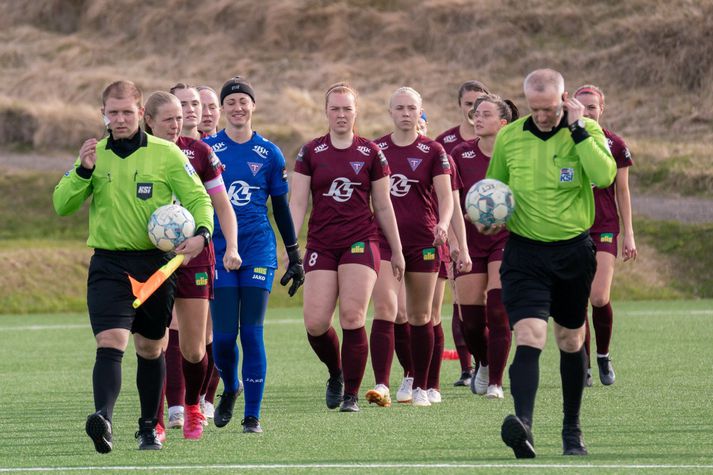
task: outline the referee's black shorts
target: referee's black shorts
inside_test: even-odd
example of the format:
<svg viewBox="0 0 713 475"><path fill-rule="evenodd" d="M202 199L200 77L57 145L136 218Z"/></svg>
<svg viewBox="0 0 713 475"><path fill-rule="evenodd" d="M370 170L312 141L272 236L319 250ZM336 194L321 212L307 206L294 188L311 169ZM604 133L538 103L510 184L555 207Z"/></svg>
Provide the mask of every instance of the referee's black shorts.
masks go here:
<svg viewBox="0 0 713 475"><path fill-rule="evenodd" d="M512 326L523 318L538 318L547 320L551 315L555 322L566 328L573 329L581 327L585 322L591 286L596 269L596 249L589 235L585 233L570 240L553 242L536 241L511 233L506 245L500 271L502 284L503 302L506 309Z"/></svg>
<svg viewBox="0 0 713 475"><path fill-rule="evenodd" d="M157 340L162 338L171 320L176 284L173 275L162 284L137 310L131 305L135 299L129 282L128 275L142 282L146 281L153 273L170 260L172 255L158 250L142 251L110 251L97 249L91 259L88 276L87 301L91 326L95 336L102 331L117 328L126 329L150 339Z"/></svg>

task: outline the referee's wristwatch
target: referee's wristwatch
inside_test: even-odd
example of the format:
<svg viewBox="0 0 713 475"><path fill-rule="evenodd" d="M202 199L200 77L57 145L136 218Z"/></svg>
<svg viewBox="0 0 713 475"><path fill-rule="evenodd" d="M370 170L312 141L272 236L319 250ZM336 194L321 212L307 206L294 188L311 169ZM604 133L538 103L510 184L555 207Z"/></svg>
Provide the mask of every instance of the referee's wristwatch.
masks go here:
<svg viewBox="0 0 713 475"><path fill-rule="evenodd" d="M207 247L209 244L211 239L211 235L209 231L209 230L204 227L201 227L196 230L195 235L196 236L202 236L204 239L204 247Z"/></svg>
<svg viewBox="0 0 713 475"><path fill-rule="evenodd" d="M586 128L585 121L581 118L568 125L568 129L570 130L572 139L576 145L581 142L590 136Z"/></svg>
<svg viewBox="0 0 713 475"><path fill-rule="evenodd" d="M573 133L581 129L585 129L585 124L584 120L580 118L574 122L568 125L569 130Z"/></svg>

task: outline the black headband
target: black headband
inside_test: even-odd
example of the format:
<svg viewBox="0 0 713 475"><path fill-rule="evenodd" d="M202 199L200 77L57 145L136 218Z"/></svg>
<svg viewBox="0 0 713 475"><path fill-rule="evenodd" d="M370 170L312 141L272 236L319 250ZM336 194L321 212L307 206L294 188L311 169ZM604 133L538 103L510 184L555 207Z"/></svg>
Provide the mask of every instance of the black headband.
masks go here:
<svg viewBox="0 0 713 475"><path fill-rule="evenodd" d="M221 90L220 95L220 104L222 105L224 101L225 97L231 94L238 93L243 93L249 96L255 104L255 97L254 92L251 86L241 78L237 77L229 80L224 84Z"/></svg>

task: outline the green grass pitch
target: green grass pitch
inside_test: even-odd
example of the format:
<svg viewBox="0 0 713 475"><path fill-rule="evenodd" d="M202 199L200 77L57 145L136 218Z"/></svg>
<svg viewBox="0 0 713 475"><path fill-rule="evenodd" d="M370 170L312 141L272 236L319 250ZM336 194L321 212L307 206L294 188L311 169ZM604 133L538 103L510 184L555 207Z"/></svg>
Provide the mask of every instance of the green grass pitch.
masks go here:
<svg viewBox="0 0 713 475"><path fill-rule="evenodd" d="M268 355L268 375L261 423L266 433L257 435L241 433L242 398L238 400L234 421L222 430L209 425L201 441L183 441L181 431L171 429L162 452L138 452L134 438L139 409L134 377L136 360L131 345L124 358L123 386L114 417L114 451L108 455L97 455L84 431L84 419L93 409L91 383L94 343L86 314L0 316L0 473L234 473L238 472L307 473L602 473L684 473L713 471L713 380L713 301L615 302L615 329L612 354L618 380L613 387L602 387L595 372L595 387L586 389L581 420L590 456L575 458L561 456L561 395L557 352L551 338L543 355L534 424L537 459L518 462L500 440L499 429L503 417L513 411L506 375L505 401L492 401L472 395L468 389L451 386L459 373L457 361L443 361L442 374L443 403L426 409L394 404L392 408L369 407L362 395L374 384L369 362L361 391L361 414L344 414L327 410L324 401L325 369L308 346L299 309L269 309L265 332ZM393 395L400 381L400 369L395 358L391 382ZM447 347L451 347L449 316L445 316Z"/></svg>

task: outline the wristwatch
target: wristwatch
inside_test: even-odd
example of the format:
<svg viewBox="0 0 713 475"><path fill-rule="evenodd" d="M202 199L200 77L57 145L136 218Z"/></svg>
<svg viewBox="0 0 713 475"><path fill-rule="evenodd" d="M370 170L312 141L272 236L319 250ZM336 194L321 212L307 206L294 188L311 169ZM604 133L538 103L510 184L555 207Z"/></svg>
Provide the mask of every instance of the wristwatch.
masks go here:
<svg viewBox="0 0 713 475"><path fill-rule="evenodd" d="M210 232L206 229L205 228L201 228L196 232L195 236L202 236L204 239L204 247L208 246L210 242L211 236Z"/></svg>
<svg viewBox="0 0 713 475"><path fill-rule="evenodd" d="M584 120L581 118L571 124L568 125L569 131L573 132L579 129L585 129L585 124Z"/></svg>

